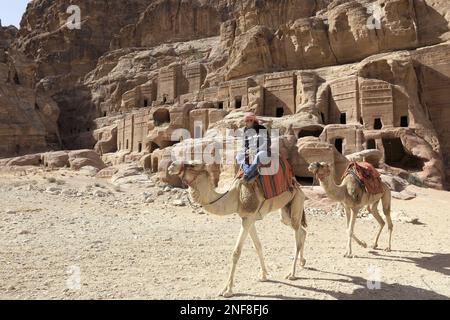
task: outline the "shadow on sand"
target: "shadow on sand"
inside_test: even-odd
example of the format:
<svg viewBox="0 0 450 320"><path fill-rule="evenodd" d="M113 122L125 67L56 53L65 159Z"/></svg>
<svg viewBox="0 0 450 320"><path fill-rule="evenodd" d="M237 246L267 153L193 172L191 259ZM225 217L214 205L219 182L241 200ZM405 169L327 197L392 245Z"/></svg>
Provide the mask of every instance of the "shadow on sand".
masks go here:
<svg viewBox="0 0 450 320"><path fill-rule="evenodd" d="M381 283L381 288L377 290L369 290L367 284L367 279L362 277L339 273L336 273L310 268L305 269L325 274L347 278L347 279L306 278L308 277L298 278L298 281L305 280L309 280L335 282L358 286L352 293L347 293L331 290L299 285L294 282L270 280L269 283L276 284L311 292L324 294L328 295L330 299L347 300L440 300L449 300L450 297L428 290L408 285ZM450 254L439 254L426 252L412 251L394 251L392 252L418 253L430 255L426 257L415 258L387 255L385 256L376 251L369 252L378 257L361 257L361 259L371 259L402 262L409 263L413 263L418 267L431 271L438 272L446 276L450 276ZM261 299L300 300L305 299L301 297L293 297L281 295L264 295L238 294L237 297L251 297Z"/></svg>

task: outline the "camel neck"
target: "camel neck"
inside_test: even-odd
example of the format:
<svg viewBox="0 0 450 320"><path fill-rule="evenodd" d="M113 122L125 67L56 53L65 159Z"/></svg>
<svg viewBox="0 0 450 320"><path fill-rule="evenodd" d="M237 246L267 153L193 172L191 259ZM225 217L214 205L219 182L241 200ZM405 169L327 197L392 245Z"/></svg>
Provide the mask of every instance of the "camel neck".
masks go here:
<svg viewBox="0 0 450 320"><path fill-rule="evenodd" d="M341 202L345 199L345 188L341 186L336 185L332 174L331 174L326 177L322 179L319 179L320 183L320 184L327 194L330 199Z"/></svg>
<svg viewBox="0 0 450 320"><path fill-rule="evenodd" d="M235 191L232 190L226 194L222 194L215 191L215 187L212 182L208 175L202 175L197 178L194 184L190 188L190 192L191 196L194 201L202 206L208 213L221 216L233 214L238 211L238 204L237 198L231 200L233 195Z"/></svg>

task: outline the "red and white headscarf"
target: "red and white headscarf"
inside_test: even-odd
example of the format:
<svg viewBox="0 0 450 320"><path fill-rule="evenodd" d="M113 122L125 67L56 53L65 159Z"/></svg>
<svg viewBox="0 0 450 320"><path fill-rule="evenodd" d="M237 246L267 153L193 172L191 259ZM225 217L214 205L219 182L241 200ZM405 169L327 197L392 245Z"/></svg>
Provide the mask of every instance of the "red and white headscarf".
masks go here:
<svg viewBox="0 0 450 320"><path fill-rule="evenodd" d="M253 113L247 113L244 117L244 121L254 121L255 123L259 123L259 122L255 114Z"/></svg>

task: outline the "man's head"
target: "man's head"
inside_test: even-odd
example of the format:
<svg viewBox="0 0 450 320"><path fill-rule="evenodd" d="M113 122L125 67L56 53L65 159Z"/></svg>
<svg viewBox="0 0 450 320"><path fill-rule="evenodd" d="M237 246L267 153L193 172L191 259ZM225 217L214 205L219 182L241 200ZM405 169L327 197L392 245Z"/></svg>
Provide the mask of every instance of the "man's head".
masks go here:
<svg viewBox="0 0 450 320"><path fill-rule="evenodd" d="M249 129L254 128L255 124L257 124L259 123L257 118L255 114L253 113L248 113L244 116L245 126Z"/></svg>

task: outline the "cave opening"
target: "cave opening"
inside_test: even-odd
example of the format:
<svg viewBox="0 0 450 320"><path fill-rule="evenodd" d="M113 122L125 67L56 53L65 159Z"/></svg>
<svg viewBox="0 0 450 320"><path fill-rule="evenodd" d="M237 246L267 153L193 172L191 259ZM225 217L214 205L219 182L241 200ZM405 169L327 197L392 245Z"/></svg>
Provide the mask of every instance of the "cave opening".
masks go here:
<svg viewBox="0 0 450 320"><path fill-rule="evenodd" d="M282 107L278 107L276 110L276 117L279 118L280 118L284 116L284 108Z"/></svg>
<svg viewBox="0 0 450 320"><path fill-rule="evenodd" d="M309 129L311 130L305 129L301 129L298 135L299 140L300 138L309 137L320 137L323 131L323 129Z"/></svg>
<svg viewBox="0 0 450 320"><path fill-rule="evenodd" d="M36 111L39 111L40 109L40 107L36 102L34 107Z"/></svg>
<svg viewBox="0 0 450 320"><path fill-rule="evenodd" d="M335 148L336 148L338 152L342 154L343 152L343 144L344 140L340 138L337 138L335 141Z"/></svg>
<svg viewBox="0 0 450 320"><path fill-rule="evenodd" d="M377 149L376 143L374 139L371 139L367 141L367 148L368 150L373 149Z"/></svg>
<svg viewBox="0 0 450 320"><path fill-rule="evenodd" d="M341 113L340 116L340 124L347 124L347 114L345 113Z"/></svg>
<svg viewBox="0 0 450 320"><path fill-rule="evenodd" d="M138 153L141 153L142 151L142 142L139 142L138 145Z"/></svg>
<svg viewBox="0 0 450 320"><path fill-rule="evenodd" d="M155 157L152 162L152 173L158 173L159 165L158 158Z"/></svg>
<svg viewBox="0 0 450 320"><path fill-rule="evenodd" d="M383 139L383 144L385 152L385 163L390 166L400 168L405 170L418 171L423 170L424 164L423 160L415 156L410 154L405 150L402 142L400 138L394 138L392 139Z"/></svg>
<svg viewBox="0 0 450 320"><path fill-rule="evenodd" d="M149 105L148 99L144 99L144 107L148 107Z"/></svg>
<svg viewBox="0 0 450 320"><path fill-rule="evenodd" d="M166 109L158 109L160 110L156 110L153 115L154 122L156 126L162 126L163 124L170 123L170 112Z"/></svg>
<svg viewBox="0 0 450 320"><path fill-rule="evenodd" d="M409 121L408 116L402 116L400 120L400 127L408 127L409 125Z"/></svg>
<svg viewBox="0 0 450 320"><path fill-rule="evenodd" d="M376 118L374 121L374 129L377 130L381 130L383 128L383 124L382 123L381 118Z"/></svg>
<svg viewBox="0 0 450 320"><path fill-rule="evenodd" d="M235 107L236 109L240 109L242 106L242 97L236 97L235 102Z"/></svg>

